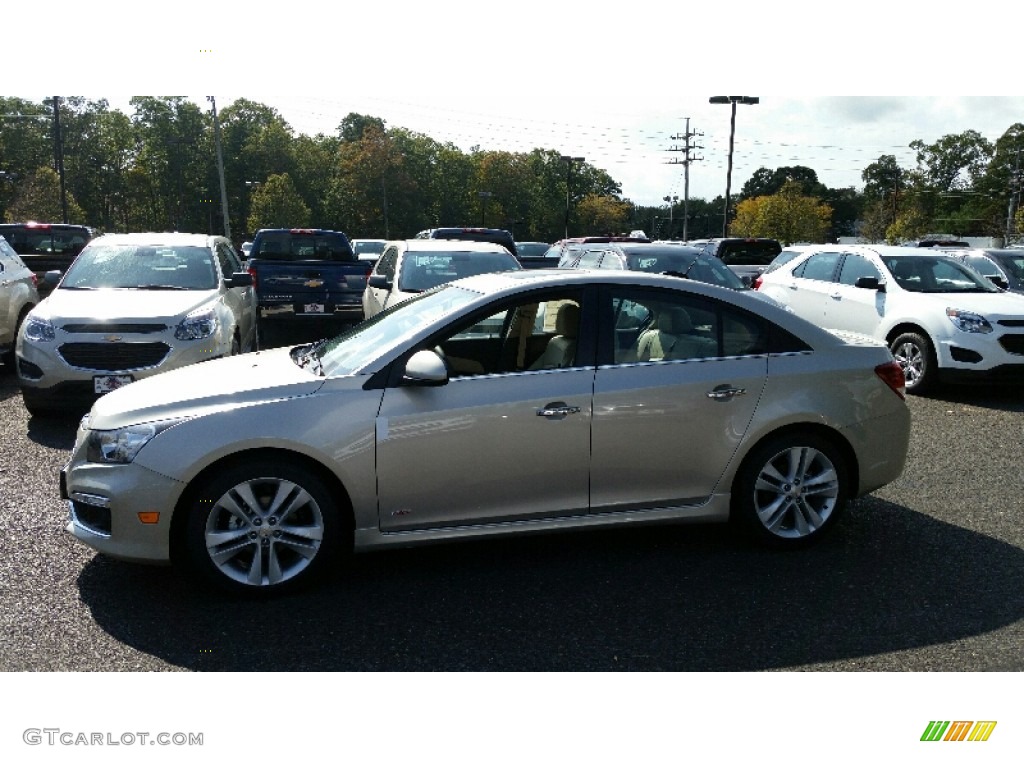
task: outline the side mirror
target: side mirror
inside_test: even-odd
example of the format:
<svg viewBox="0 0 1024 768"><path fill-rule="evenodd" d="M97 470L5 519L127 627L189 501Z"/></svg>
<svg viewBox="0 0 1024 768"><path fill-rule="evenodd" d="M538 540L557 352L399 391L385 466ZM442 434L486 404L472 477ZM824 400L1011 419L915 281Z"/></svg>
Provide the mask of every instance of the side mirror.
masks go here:
<svg viewBox="0 0 1024 768"><path fill-rule="evenodd" d="M368 285L372 288L378 288L387 290L391 290L392 283L385 275L375 274L371 274L368 280Z"/></svg>
<svg viewBox="0 0 1024 768"><path fill-rule="evenodd" d="M439 386L448 384L448 370L442 358L433 350L421 350L412 355L406 364L402 382L414 385Z"/></svg>
<svg viewBox="0 0 1024 768"><path fill-rule="evenodd" d="M856 280L854 286L858 288L862 288L872 290L876 290L884 292L885 288L885 284L876 277L866 277L861 277Z"/></svg>
<svg viewBox="0 0 1024 768"><path fill-rule="evenodd" d="M1002 289L1006 291L1009 287L1008 280L1004 277L1000 275L985 275L988 279Z"/></svg>
<svg viewBox="0 0 1024 768"><path fill-rule="evenodd" d="M225 283L228 288L236 288L249 287L253 285L253 279L251 274L247 272L235 272L229 278L225 280Z"/></svg>
<svg viewBox="0 0 1024 768"><path fill-rule="evenodd" d="M46 287L53 288L60 282L63 273L59 270L52 270L46 272L43 277L43 283Z"/></svg>

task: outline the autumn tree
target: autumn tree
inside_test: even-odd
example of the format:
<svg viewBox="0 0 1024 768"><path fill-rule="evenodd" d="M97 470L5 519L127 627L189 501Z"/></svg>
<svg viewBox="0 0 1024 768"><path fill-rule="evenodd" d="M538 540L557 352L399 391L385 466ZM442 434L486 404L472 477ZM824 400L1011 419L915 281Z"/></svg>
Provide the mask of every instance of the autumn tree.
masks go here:
<svg viewBox="0 0 1024 768"><path fill-rule="evenodd" d="M801 182L787 181L777 194L758 197L742 201L737 207L737 215L731 226L731 231L735 236L762 237L774 238L785 244L804 241L811 242L823 242L828 236L833 209L818 198L805 195Z"/></svg>
<svg viewBox="0 0 1024 768"><path fill-rule="evenodd" d="M583 198L578 205L576 211L576 220L581 231L591 233L617 233L624 230L630 215L630 205L626 202L612 196L591 194Z"/></svg>

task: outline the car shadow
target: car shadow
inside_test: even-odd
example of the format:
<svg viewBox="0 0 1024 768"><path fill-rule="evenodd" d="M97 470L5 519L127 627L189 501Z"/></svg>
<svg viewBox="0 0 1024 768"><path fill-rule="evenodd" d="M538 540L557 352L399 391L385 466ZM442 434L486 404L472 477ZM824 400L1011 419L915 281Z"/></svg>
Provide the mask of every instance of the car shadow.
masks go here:
<svg viewBox="0 0 1024 768"><path fill-rule="evenodd" d="M1019 587L1024 551L872 496L852 504L849 516L831 536L814 547L788 552L771 551L732 537L725 526L663 526L509 539L360 554L336 577L305 592L269 599L240 599L213 592L178 570L132 566L95 555L78 577L79 594L101 628L117 640L178 667L200 671L573 670L694 671L751 671L810 666L958 641L1005 627L1024 618L1024 595Z"/></svg>

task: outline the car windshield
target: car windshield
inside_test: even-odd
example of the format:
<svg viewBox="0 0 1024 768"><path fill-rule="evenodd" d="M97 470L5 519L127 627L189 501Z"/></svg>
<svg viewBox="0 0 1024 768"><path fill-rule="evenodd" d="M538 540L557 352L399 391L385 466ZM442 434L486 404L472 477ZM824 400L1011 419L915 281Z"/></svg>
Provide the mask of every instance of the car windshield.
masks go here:
<svg viewBox="0 0 1024 768"><path fill-rule="evenodd" d="M905 291L923 293L957 293L1000 292L997 287L954 259L946 257L906 256L883 256L882 260L898 286Z"/></svg>
<svg viewBox="0 0 1024 768"><path fill-rule="evenodd" d="M675 273L691 279L737 290L743 290L747 288L736 274L716 258L704 255L695 249L686 247L669 247L634 251L625 249L630 270L658 273Z"/></svg>
<svg viewBox="0 0 1024 768"><path fill-rule="evenodd" d="M217 284L212 252L205 247L120 244L88 246L79 256L68 270L60 285L61 289L99 289L104 288L141 289L212 290Z"/></svg>
<svg viewBox="0 0 1024 768"><path fill-rule="evenodd" d="M422 293L399 303L376 315L356 325L325 343L320 351L323 374L327 376L351 374L361 370L399 343L411 338L417 331L448 314L456 312L479 298L479 293L451 286L446 286L441 289Z"/></svg>
<svg viewBox="0 0 1024 768"><path fill-rule="evenodd" d="M460 278L478 274L520 269L520 265L514 256L503 250L499 252L439 251L407 252L404 257L398 283L399 290L405 292L420 292Z"/></svg>

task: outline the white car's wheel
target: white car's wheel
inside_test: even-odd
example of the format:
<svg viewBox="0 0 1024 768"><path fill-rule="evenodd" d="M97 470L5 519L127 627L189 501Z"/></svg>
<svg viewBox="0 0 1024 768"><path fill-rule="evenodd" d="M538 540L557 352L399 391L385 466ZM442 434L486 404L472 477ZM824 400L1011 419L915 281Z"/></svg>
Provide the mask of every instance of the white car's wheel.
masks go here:
<svg viewBox="0 0 1024 768"><path fill-rule="evenodd" d="M905 332L894 338L890 344L890 349L896 361L903 369L908 393L923 394L934 386L938 378L936 355L931 342L924 335L914 332Z"/></svg>

